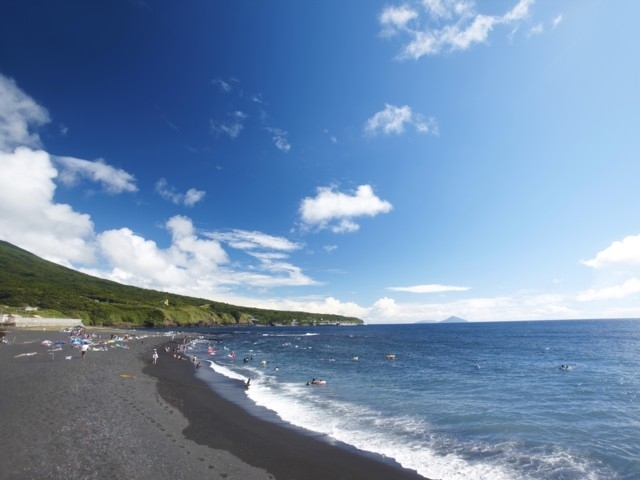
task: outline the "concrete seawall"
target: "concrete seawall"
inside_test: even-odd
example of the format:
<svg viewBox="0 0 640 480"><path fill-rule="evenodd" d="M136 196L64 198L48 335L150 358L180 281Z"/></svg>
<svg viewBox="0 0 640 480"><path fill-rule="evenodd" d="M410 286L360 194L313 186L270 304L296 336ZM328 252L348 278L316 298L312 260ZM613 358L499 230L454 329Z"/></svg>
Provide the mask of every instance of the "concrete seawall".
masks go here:
<svg viewBox="0 0 640 480"><path fill-rule="evenodd" d="M50 318L28 317L11 316L7 319L5 316L5 322L0 322L0 327L5 323L12 324L16 327L73 327L77 325L83 325L82 319L60 318Z"/></svg>

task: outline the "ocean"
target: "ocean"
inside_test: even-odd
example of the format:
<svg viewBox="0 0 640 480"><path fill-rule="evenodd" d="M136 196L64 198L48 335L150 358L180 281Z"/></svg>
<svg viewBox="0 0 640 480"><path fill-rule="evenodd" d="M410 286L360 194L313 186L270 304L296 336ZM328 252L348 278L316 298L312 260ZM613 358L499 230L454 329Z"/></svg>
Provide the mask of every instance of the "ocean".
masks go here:
<svg viewBox="0 0 640 480"><path fill-rule="evenodd" d="M206 329L190 332L197 339L188 344L187 353L201 363L196 371L215 391L244 406L252 413L367 452L383 455L426 477L448 480L501 479L517 480L640 479L640 320L577 320L474 323L303 327L251 327ZM311 384L312 379L324 379L325 385ZM248 378L251 387L243 387Z"/></svg>

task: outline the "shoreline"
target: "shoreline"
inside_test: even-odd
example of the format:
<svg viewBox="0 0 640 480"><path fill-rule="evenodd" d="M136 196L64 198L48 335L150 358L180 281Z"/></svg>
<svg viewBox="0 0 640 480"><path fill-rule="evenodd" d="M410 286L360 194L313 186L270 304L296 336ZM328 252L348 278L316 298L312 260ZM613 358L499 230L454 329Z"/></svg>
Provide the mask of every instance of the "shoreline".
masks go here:
<svg viewBox="0 0 640 480"><path fill-rule="evenodd" d="M196 375L194 364L187 360L176 360L162 347L175 345L167 335L144 331L128 332L135 336L126 343L126 348L111 346L104 351L89 351L83 360L79 350L66 344L56 353L41 345L42 340L68 341L69 333L48 330L7 328L8 343L0 345L0 383L3 387L0 397L0 448L4 455L0 470L4 479L42 478L75 480L112 478L165 479L221 478L244 480L390 480L426 480L421 476L391 461L346 445L331 443L326 439L259 418L218 394ZM109 333L123 334L123 329L87 329L108 338ZM156 347L160 355L157 366L152 364L152 352Z"/></svg>
<svg viewBox="0 0 640 480"><path fill-rule="evenodd" d="M162 348L160 359L162 368L145 367L145 373L158 379L158 392L166 402L176 406L189 421L189 427L183 432L186 438L213 448L228 451L246 463L266 470L278 480L292 480L296 479L313 480L339 479L350 480L429 480L413 471L404 468L396 462L369 452L362 451L344 443L332 443L322 435L304 431L293 426L273 422L253 415L247 410L214 391L206 382L197 376L192 362L188 360L176 360ZM175 343L166 343L162 345L171 347Z"/></svg>

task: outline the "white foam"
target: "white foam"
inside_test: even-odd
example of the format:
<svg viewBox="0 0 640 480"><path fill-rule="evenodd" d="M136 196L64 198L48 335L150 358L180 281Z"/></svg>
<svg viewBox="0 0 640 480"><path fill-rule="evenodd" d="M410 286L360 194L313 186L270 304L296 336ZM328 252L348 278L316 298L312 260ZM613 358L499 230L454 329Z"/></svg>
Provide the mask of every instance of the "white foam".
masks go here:
<svg viewBox="0 0 640 480"><path fill-rule="evenodd" d="M210 360L208 360L210 364L210 368L215 371L215 372L224 376L231 379L241 380L244 382L247 378L239 373L234 371L228 367L220 365Z"/></svg>
<svg viewBox="0 0 640 480"><path fill-rule="evenodd" d="M400 417L390 418L372 410L347 403L333 401L321 392L324 387L315 387L296 384L275 384L273 377L267 377L253 383L247 394L256 404L274 411L285 422L313 431L327 435L333 439L356 447L362 450L380 454L398 461L403 467L415 470L421 475L431 478L447 478L447 480L470 480L491 478L497 480L511 480L519 476L499 466L488 464L470 464L456 454L439 455L430 447L428 439L421 442L416 439L425 437L425 425L417 424L413 419Z"/></svg>
<svg viewBox="0 0 640 480"><path fill-rule="evenodd" d="M293 333L263 333L262 336L265 337L293 337L316 336L320 335L319 333L315 333L307 332L303 334Z"/></svg>
<svg viewBox="0 0 640 480"><path fill-rule="evenodd" d="M566 471L581 472L581 478L592 480L599 478L596 467L588 461L559 448L553 451L534 451L518 442L505 442L498 445L469 440L457 439L434 431L426 422L401 413L389 415L358 404L337 399L337 391L333 390L331 383L325 387L306 386L303 382L296 383L286 382L269 368L253 363L223 365L210 361L210 368L217 373L231 379L244 381L251 376L251 387L244 392L256 405L269 409L287 423L319 433L362 450L379 454L395 460L405 468L411 469L428 478L440 478L450 480L525 480L535 478L552 478L554 473ZM301 334L265 334L274 337L301 337ZM257 358L268 355L251 351ZM522 471L522 466L526 466L528 473Z"/></svg>

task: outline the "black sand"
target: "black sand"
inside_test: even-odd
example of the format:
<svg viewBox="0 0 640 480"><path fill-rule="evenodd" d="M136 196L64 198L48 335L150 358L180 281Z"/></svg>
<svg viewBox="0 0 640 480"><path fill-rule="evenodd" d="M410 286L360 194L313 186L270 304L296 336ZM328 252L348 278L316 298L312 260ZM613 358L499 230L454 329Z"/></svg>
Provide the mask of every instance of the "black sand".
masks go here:
<svg viewBox="0 0 640 480"><path fill-rule="evenodd" d="M8 343L0 346L0 479L197 479L358 480L418 480L422 477L395 464L328 443L321 439L257 418L211 391L209 387L195 376L191 362L174 359L160 347L158 365L151 365L152 348L168 342L167 336L128 341L128 350L114 348L104 352L89 352L83 361L79 351L67 345L52 355L39 343L43 340L69 339L65 333L12 329L7 334ZM36 355L15 357L20 354L32 352Z"/></svg>

